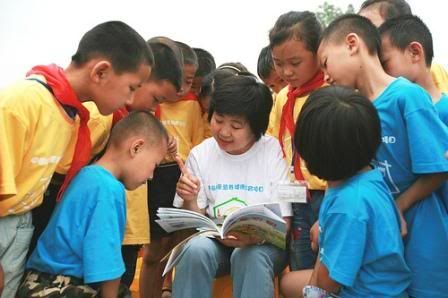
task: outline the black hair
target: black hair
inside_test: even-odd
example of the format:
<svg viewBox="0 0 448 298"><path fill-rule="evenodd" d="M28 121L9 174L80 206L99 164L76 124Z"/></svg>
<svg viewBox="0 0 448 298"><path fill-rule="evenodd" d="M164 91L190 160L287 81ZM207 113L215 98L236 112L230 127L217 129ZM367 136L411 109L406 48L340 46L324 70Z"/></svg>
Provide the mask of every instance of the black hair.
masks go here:
<svg viewBox="0 0 448 298"><path fill-rule="evenodd" d="M411 15L412 11L410 5L404 0L366 0L361 5L360 11L370 8L373 6L377 7L382 18L386 20L400 16L407 15Z"/></svg>
<svg viewBox="0 0 448 298"><path fill-rule="evenodd" d="M238 75L233 75L223 79L220 83L216 85L211 97L208 119L210 121L214 113L225 115L232 115L241 116L248 121L249 126L257 141L266 132L269 121L269 115L272 107L273 101L271 93L268 87L257 80L253 74L240 74Z"/></svg>
<svg viewBox="0 0 448 298"><path fill-rule="evenodd" d="M432 36L429 29L419 17L411 15L406 15L395 18L389 19L379 27L379 31L382 37L387 36L393 46L403 51L406 49L409 44L415 41L420 43L424 49L425 59L425 63L430 68L434 54Z"/></svg>
<svg viewBox="0 0 448 298"><path fill-rule="evenodd" d="M338 86L330 86L319 89L311 94L302 109L298 118L294 138L294 144L297 151L306 164L310 173L328 181L342 180L353 176L372 161L381 142L381 130L379 117L375 108L369 100L357 91L349 88Z"/></svg>
<svg viewBox="0 0 448 298"><path fill-rule="evenodd" d="M166 80L173 84L177 92L181 91L182 86L183 76L183 59L182 54L180 50L177 46L175 42L170 39L166 37L155 37L148 40L148 43L151 48L152 49L155 61L155 64L151 73L151 78L158 80Z"/></svg>
<svg viewBox="0 0 448 298"><path fill-rule="evenodd" d="M277 20L274 26L269 33L270 47L271 49L292 38L303 42L308 50L316 54L319 46L320 36L322 32L322 26L314 13L307 11L291 11L281 15Z"/></svg>
<svg viewBox="0 0 448 298"><path fill-rule="evenodd" d="M268 46L267 46L261 49L258 59L257 68L257 72L258 76L262 79L265 79L269 77L274 69L274 65L272 57L272 52L270 47Z"/></svg>
<svg viewBox="0 0 448 298"><path fill-rule="evenodd" d="M127 138L134 136L139 136L144 138L151 145L159 144L164 141L168 143L168 133L163 125L152 113L145 111L133 111L127 116L115 124L112 129L109 141L109 145L116 146L120 146Z"/></svg>
<svg viewBox="0 0 448 298"><path fill-rule="evenodd" d="M195 52L198 59L198 68L196 74L197 77L204 77L212 72L216 69L216 64L214 58L211 53L203 49L199 48L193 48L194 52Z"/></svg>
<svg viewBox="0 0 448 298"><path fill-rule="evenodd" d="M198 67L198 58L195 52L191 47L184 43L177 41L175 41L176 45L178 46L182 53L183 57L183 64L186 65L192 65Z"/></svg>
<svg viewBox="0 0 448 298"><path fill-rule="evenodd" d="M381 46L381 41L378 29L374 26L370 20L362 16L355 14L346 14L340 17L339 17L329 24L327 28L322 32L321 42L332 41L339 43L343 42L346 36L351 33L355 33L363 40L367 47L369 54L372 55L380 54Z"/></svg>
<svg viewBox="0 0 448 298"><path fill-rule="evenodd" d="M121 74L125 72L136 72L142 64L153 66L154 60L152 52L141 36L132 28L128 25L120 21L109 21L96 26L83 35L80 41L76 52L71 59L73 64L77 66L82 66L93 58L102 57L110 61L114 70L117 74Z"/></svg>
<svg viewBox="0 0 448 298"><path fill-rule="evenodd" d="M200 98L204 98L211 95L214 90L215 85L220 83L223 79L231 76L238 75L239 73L252 75L248 70L242 63L238 62L227 62L222 64L216 69L212 72L203 78L202 83L201 90L198 97Z"/></svg>

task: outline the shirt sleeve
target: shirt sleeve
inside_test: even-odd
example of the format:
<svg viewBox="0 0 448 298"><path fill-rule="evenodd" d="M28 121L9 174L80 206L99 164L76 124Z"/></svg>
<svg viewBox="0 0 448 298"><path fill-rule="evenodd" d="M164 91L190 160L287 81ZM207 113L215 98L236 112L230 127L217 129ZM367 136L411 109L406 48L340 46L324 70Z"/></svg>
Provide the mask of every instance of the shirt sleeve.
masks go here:
<svg viewBox="0 0 448 298"><path fill-rule="evenodd" d="M15 178L21 168L27 144L26 140L30 137L26 126L17 115L7 108L0 108L0 142L1 146L0 151L0 195L13 195L17 194L17 188Z"/></svg>
<svg viewBox="0 0 448 298"><path fill-rule="evenodd" d="M448 129L445 124L441 121L434 107L430 101L426 101L425 98L419 98L421 101L413 105L413 103L408 103L405 109L405 118L409 143L410 153L412 164L412 171L417 174L448 172L448 161L445 156L448 150ZM428 95L422 94L423 97Z"/></svg>
<svg viewBox="0 0 448 298"><path fill-rule="evenodd" d="M87 230L84 238L83 249L83 257L84 277L85 283L91 283L117 279L124 273L125 269L122 258L121 249L126 219L126 210L124 192L103 191L98 194L100 197L91 212ZM124 196L121 198L116 196Z"/></svg>
<svg viewBox="0 0 448 298"><path fill-rule="evenodd" d="M346 214L338 213L330 213L324 219L320 221L320 257L321 263L325 265L329 272L330 277L338 283L348 287L352 287L362 264L367 238L367 223L363 221Z"/></svg>

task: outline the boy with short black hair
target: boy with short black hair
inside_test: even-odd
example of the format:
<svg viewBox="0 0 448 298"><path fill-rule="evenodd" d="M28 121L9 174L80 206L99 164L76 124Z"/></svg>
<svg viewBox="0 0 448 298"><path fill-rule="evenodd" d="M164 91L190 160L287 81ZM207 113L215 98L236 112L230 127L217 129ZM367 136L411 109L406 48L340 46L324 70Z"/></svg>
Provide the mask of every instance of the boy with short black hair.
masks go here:
<svg viewBox="0 0 448 298"><path fill-rule="evenodd" d="M380 37L378 31L370 21L362 16L349 14L336 19L324 31L318 53L327 81L334 84L348 86L356 89L372 101L378 112L381 121L382 135L382 142L376 154L375 164L380 169L399 208L404 213L408 227L408 234L405 240L405 256L412 273L412 282L407 294L416 297L440 297L446 295L448 288L446 277L448 273L448 263L440 261L444 259L448 250L448 215L446 211L447 193L435 191L445 183L448 176L448 161L445 156L448 149L448 129L440 119L426 91L404 78L394 78L385 73L378 56L380 52Z"/></svg>
<svg viewBox="0 0 448 298"><path fill-rule="evenodd" d="M437 87L431 75L430 69L434 54L432 36L429 29L419 17L411 15L408 15L388 20L379 27L382 42L381 59L384 68L387 73L395 77L403 76L409 80L420 85L429 93L442 121L448 125L448 96L442 93Z"/></svg>
<svg viewBox="0 0 448 298"><path fill-rule="evenodd" d="M30 211L41 204L43 195L58 164L73 137L76 141L74 160L63 186L62 193L69 181L91 157L91 145L88 126L89 112L81 103L93 100L101 114L109 114L133 100L134 93L149 76L153 62L152 53L141 36L133 29L124 23L117 21L111 21L96 26L83 36L69 66L65 70L55 65L34 67L28 74L28 78L0 91L0 141L2 148L0 155L0 262L5 274L5 288L1 297L13 297L21 277L30 239L33 232ZM13 241L19 236L24 241Z"/></svg>
<svg viewBox="0 0 448 298"><path fill-rule="evenodd" d="M133 112L114 126L105 154L96 162L82 169L69 186L43 234L39 239L37 246L27 263L28 273L18 292L17 297L30 297L38 294L44 297L79 297L83 294L87 297L96 297L97 290L101 293L101 297L117 297L120 279L124 271L124 266L121 254L121 246L124 234L126 221L126 206L125 189L132 190L152 179L154 169L167 153L168 135L161 123L150 112ZM98 290L90 285L99 282Z"/></svg>
<svg viewBox="0 0 448 298"><path fill-rule="evenodd" d="M275 103L275 95L279 93L286 85L287 87L287 82L280 77L275 70L274 64L272 58L272 52L269 45L262 49L258 57L257 70L258 75L263 82L274 92L274 105Z"/></svg>

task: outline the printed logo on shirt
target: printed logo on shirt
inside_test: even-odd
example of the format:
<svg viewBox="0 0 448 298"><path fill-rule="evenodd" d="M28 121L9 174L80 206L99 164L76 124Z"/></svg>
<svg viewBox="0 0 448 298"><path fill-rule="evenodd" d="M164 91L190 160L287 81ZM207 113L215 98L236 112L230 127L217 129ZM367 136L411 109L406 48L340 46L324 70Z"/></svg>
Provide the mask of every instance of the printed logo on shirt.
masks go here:
<svg viewBox="0 0 448 298"><path fill-rule="evenodd" d="M390 190L391 194L396 194L400 193L400 190L396 184L392 177L391 172L392 165L387 162L389 161L386 160L382 161L375 161L376 166L378 169L382 174Z"/></svg>
<svg viewBox="0 0 448 298"><path fill-rule="evenodd" d="M31 163L34 164L41 165L41 166L49 164L56 164L60 161L61 157L62 156L51 156L47 157L32 157L31 159Z"/></svg>
<svg viewBox="0 0 448 298"><path fill-rule="evenodd" d="M167 125L183 127L186 127L186 122L182 120L175 120L169 119L171 120L161 120L162 124Z"/></svg>
<svg viewBox="0 0 448 298"><path fill-rule="evenodd" d="M9 214L15 214L20 210L30 210L34 208L42 197L44 192L45 192L48 187L49 184L52 176L48 176L40 179L38 185L25 195L18 205L8 210Z"/></svg>
<svg viewBox="0 0 448 298"><path fill-rule="evenodd" d="M225 191L242 190L250 192L264 192L264 187L261 185L256 185L236 184L215 184L211 185L208 185L208 190L211 191Z"/></svg>
<svg viewBox="0 0 448 298"><path fill-rule="evenodd" d="M382 142L386 144L395 144L396 142L396 137L394 136L382 136Z"/></svg>

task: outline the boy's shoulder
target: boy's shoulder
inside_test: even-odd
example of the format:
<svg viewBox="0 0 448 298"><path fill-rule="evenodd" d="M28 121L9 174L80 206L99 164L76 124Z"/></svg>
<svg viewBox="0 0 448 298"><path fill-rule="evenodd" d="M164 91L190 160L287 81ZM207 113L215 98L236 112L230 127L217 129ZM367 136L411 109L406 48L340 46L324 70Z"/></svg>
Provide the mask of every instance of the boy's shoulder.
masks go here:
<svg viewBox="0 0 448 298"><path fill-rule="evenodd" d="M413 105L417 103L419 105L432 105L432 101L430 95L420 86L416 84L411 82L405 78L399 77L392 81L378 98L373 103L382 102L383 100L392 101L397 101L403 105Z"/></svg>
<svg viewBox="0 0 448 298"><path fill-rule="evenodd" d="M22 79L8 86L0 91L0 107L16 107L23 106L36 107L42 105L46 105L54 103L54 98L52 94L42 85L38 82L34 80L28 79ZM44 80L39 78L39 80Z"/></svg>

